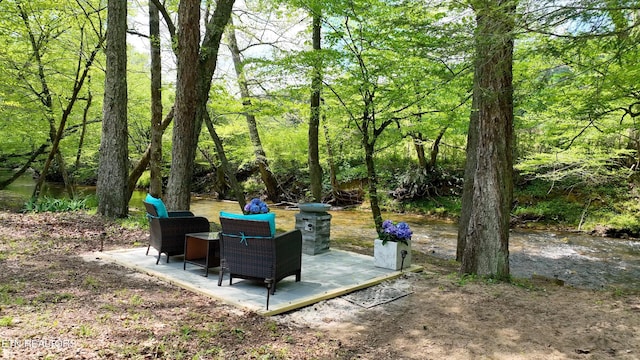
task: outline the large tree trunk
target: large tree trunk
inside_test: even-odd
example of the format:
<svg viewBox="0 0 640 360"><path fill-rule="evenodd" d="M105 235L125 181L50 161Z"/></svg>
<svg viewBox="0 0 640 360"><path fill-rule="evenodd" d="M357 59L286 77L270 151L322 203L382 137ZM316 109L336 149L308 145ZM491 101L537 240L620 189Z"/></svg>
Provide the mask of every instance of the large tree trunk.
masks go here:
<svg viewBox="0 0 640 360"><path fill-rule="evenodd" d="M200 1L194 0L180 0L178 15L177 68L177 75L175 109L171 171L168 181L166 196L166 202L169 210L190 209L190 193L192 180L196 141L196 108L198 104L198 95L196 91L198 80L198 70L196 65L199 61L200 25Z"/></svg>
<svg viewBox="0 0 640 360"><path fill-rule="evenodd" d="M192 143L190 153L195 156L195 151L197 144L197 138L205 115L212 78L217 65L217 56L221 39L226 25L230 17L231 11L235 0L218 0L213 15L208 21L206 25L206 30L199 56L198 62L187 65L193 67L197 63L198 81L196 88L190 90L197 94L197 106L195 112L195 123L193 127L193 132L190 136L195 139ZM190 191L191 185L189 180L188 189L181 189L180 194L172 195L168 192L177 192L168 184L167 195L167 200L175 202L178 207L183 207L178 204L178 200L169 200L180 195L179 204L190 204ZM168 30L173 39L177 39L175 27L167 10L159 0L151 0L161 13L167 25ZM184 164L174 163L173 158L169 182L171 185L171 176L178 177L174 172L184 173L186 171L192 173L191 169L184 169ZM177 108L177 98L173 108ZM179 46L175 56L180 57L178 53ZM184 174L180 174L179 178L184 178ZM174 143L174 152L176 143ZM174 164L179 167L173 167ZM193 160L189 163L193 164Z"/></svg>
<svg viewBox="0 0 640 360"><path fill-rule="evenodd" d="M316 202L322 201L322 168L320 164L319 151L319 132L321 104L322 72L322 66L321 57L319 56L314 59L312 74L310 106L311 110L308 133L308 157L311 194ZM312 37L313 49L316 54L319 54L321 49L321 17L319 13L314 12L313 14Z"/></svg>
<svg viewBox="0 0 640 360"><path fill-rule="evenodd" d="M466 230L469 224L472 210L474 190L473 189L475 173L477 166L477 158L475 155L475 150L478 146L478 131L472 131L478 128L478 123L477 98L474 93L472 100L469 128L467 140L465 171L464 175L462 201L461 211L458 225L459 227L458 231L456 255L456 261L462 262L464 252L467 242L467 234Z"/></svg>
<svg viewBox="0 0 640 360"><path fill-rule="evenodd" d="M467 164L465 170L465 182L462 207L464 210L460 220L457 258L461 259L461 273L471 273L505 279L509 278L509 225L513 186L512 182L513 160L513 90L512 86L513 34L516 1L511 0L497 0L493 1L473 1L477 24L475 36L476 55L474 79L474 113L471 117L467 150Z"/></svg>
<svg viewBox="0 0 640 360"><path fill-rule="evenodd" d="M150 160L149 164L150 174L150 180L149 193L156 198L162 198L162 136L163 132L162 125L162 94L161 90L162 84L162 78L161 73L162 69L160 47L160 32L159 11L153 2L149 2L149 19L150 41L151 73L151 129L150 152Z"/></svg>
<svg viewBox="0 0 640 360"><path fill-rule="evenodd" d="M261 142L257 126L256 118L251 109L252 104L251 97L247 83L235 32L235 29L231 26L227 32L229 47L231 52L243 106L245 110L244 113L248 126L250 139L253 146L256 159L261 177L265 186L268 198L274 202L278 202L280 194L277 182L273 174L270 169L267 157ZM232 18L229 19L229 25L232 25Z"/></svg>
<svg viewBox="0 0 640 360"><path fill-rule="evenodd" d="M102 215L110 217L125 217L128 213L128 147L127 124L127 46L126 42L127 18L127 0L108 0L108 25L107 29L105 91L103 107L103 117L97 185L98 211Z"/></svg>

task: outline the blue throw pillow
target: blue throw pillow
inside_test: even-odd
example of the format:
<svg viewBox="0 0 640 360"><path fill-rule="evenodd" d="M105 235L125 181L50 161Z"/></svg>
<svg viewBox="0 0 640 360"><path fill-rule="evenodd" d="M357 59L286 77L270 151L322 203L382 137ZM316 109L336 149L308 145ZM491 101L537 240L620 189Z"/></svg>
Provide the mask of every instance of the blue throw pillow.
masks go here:
<svg viewBox="0 0 640 360"><path fill-rule="evenodd" d="M159 218L168 218L168 213L165 205L162 200L154 197L149 194L146 195L145 201L153 205L156 210L157 213Z"/></svg>
<svg viewBox="0 0 640 360"><path fill-rule="evenodd" d="M261 214L253 214L247 215L241 214L231 213L220 211L220 217L245 220L264 221L268 221L270 226L271 236L274 237L276 232L275 219L275 213L270 212Z"/></svg>

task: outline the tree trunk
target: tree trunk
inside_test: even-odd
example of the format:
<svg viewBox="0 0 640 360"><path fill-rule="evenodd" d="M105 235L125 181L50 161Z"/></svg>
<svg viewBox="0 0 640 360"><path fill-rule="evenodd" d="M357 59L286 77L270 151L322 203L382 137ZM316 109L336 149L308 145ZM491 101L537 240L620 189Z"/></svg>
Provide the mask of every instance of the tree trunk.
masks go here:
<svg viewBox="0 0 640 360"><path fill-rule="evenodd" d="M365 142L363 143L365 150L365 161L367 169L368 181L368 189L372 214L377 233L382 232L382 218L379 200L377 192L377 174L375 169L374 154L374 143L369 142L368 136L364 137Z"/></svg>
<svg viewBox="0 0 640 360"><path fill-rule="evenodd" d="M435 167L437 163L437 157L439 153L439 146L445 133L448 128L447 126L443 127L440 132L434 141L434 142L431 148L430 155L430 160L428 164L428 170L433 170Z"/></svg>
<svg viewBox="0 0 640 360"><path fill-rule="evenodd" d="M74 198L73 186L71 186L69 177L63 157L58 146L55 152L55 160L58 166L59 173L62 175L64 187L68 194L70 198ZM50 116L48 117L50 130L49 135L52 143L58 142L61 140L56 140L58 132L55 126L55 121L52 115L51 116L52 110L51 108L49 112ZM43 170L36 186L38 193L43 184L49 169L49 164L45 167L47 170ZM62 133L59 135L62 136Z"/></svg>
<svg viewBox="0 0 640 360"><path fill-rule="evenodd" d="M243 211L245 204L245 200L243 190L237 180L235 173L230 164L226 156L222 142L217 133L210 118L208 113L204 113L204 119L205 123L214 142L218 156L221 162L221 168L228 178L230 183L230 186L237 200L240 207L240 211Z"/></svg>
<svg viewBox="0 0 640 360"><path fill-rule="evenodd" d="M198 102L196 110L196 124L194 136L197 140L203 122L208 113L207 106L213 75L216 69L219 49L224 30L231 16L233 5L235 0L218 0L213 14L209 19L206 25L206 30L201 49L198 63L199 81L197 85ZM197 141L194 145L194 151Z"/></svg>
<svg viewBox="0 0 640 360"><path fill-rule="evenodd" d="M83 111L83 118L81 127L81 131L78 144L78 150L76 156L75 166L76 172L80 168L81 164L81 159L82 149L84 145L84 141L86 134L87 125L88 117L88 112L91 106L92 102L92 93L90 89L89 89L87 97L87 102Z"/></svg>
<svg viewBox="0 0 640 360"><path fill-rule="evenodd" d="M198 104L198 95L196 91L198 82L198 69L194 64L198 64L199 56L200 32L199 26L200 22L200 1L194 0L181 0L179 4L178 18L177 55L177 73L174 128L173 134L171 171L168 181L166 196L166 203L169 210L190 209L190 195L197 138L195 138L196 130L196 108Z"/></svg>
<svg viewBox="0 0 640 360"><path fill-rule="evenodd" d="M513 31L515 15L515 1L511 0L473 1L477 24L475 36L476 55L474 79L474 113L471 117L467 150L467 164L465 168L465 182L462 207L464 211L460 221L457 259L461 260L461 273L471 273L505 279L509 278L509 225L513 186L512 181L513 161L512 157L513 145L513 99L512 76L513 50Z"/></svg>
<svg viewBox="0 0 640 360"><path fill-rule="evenodd" d="M330 138L329 131L326 119L322 119L324 120L324 124L323 128L324 128L325 139L327 147L327 157L329 165L329 174L332 194L337 194L338 188L337 174L337 170L335 164L334 155L332 147L332 142Z"/></svg>
<svg viewBox="0 0 640 360"><path fill-rule="evenodd" d="M308 135L308 157L311 193L315 202L321 202L322 198L322 168L320 164L319 151L319 134L322 79L322 66L321 57L317 56L314 60L312 73L311 92L310 107L311 105ZM321 17L319 13L314 12L313 14L312 37L313 49L315 53L320 55L321 45Z"/></svg>
<svg viewBox="0 0 640 360"><path fill-rule="evenodd" d="M130 173L128 181L129 194L128 196L129 200L130 200L138 180L145 170L150 163L151 153L151 144L149 144L147 148L143 154L142 154L141 158L135 166ZM174 108L172 107L167 115L161 124L161 133L163 133L172 121L174 116Z"/></svg>
<svg viewBox="0 0 640 360"><path fill-rule="evenodd" d="M421 133L417 133L417 134L412 135L414 141L414 147L416 151L416 154L418 158L418 164L421 170L422 169L428 170L428 164L426 160L424 145L424 139L422 134Z"/></svg>
<svg viewBox="0 0 640 360"><path fill-rule="evenodd" d="M258 130L255 116L251 111L252 101L247 82L235 33L235 29L231 26L227 32L227 36L236 74L245 116L248 126L250 139L254 148L254 152L261 176L266 189L268 198L275 202L278 202L280 193L276 179L270 169L267 157L261 142ZM233 25L232 24L232 19L229 19L229 25Z"/></svg>
<svg viewBox="0 0 640 360"><path fill-rule="evenodd" d="M58 166L59 171L62 176L65 189L70 198L75 198L75 193L73 184L71 178L67 169L65 161L58 147L56 154L56 162Z"/></svg>
<svg viewBox="0 0 640 360"><path fill-rule="evenodd" d="M21 19L28 33L33 57L38 65L38 76L42 90L36 92L35 88L32 88L41 103L45 106L50 129L49 134L52 145L51 152L46 160L35 187L32 195L32 199L37 199L44 182L54 156L56 156L64 181L66 190L69 192L70 197L73 197L73 193L63 159L58 147L59 142L62 137L68 113L69 107L65 111L59 128L56 131L55 120L53 114L53 102L51 92L49 88L44 68L44 64L42 58L41 49L46 46L46 42L41 39L37 40L31 28L30 21L30 17L22 6L18 4ZM77 83L69 106L72 106L77 98L77 90L79 91Z"/></svg>
<svg viewBox="0 0 640 360"><path fill-rule="evenodd" d="M477 165L477 158L475 155L475 150L478 146L478 131L472 131L479 126L477 106L477 97L475 92L472 98L472 102L469 127L467 141L465 170L464 175L462 201L461 211L458 226L458 231L456 255L456 261L462 262L464 250L467 243L467 235L466 228L468 227L471 215L473 203L473 188L475 172Z"/></svg>
<svg viewBox="0 0 640 360"><path fill-rule="evenodd" d="M97 185L98 211L102 215L110 217L126 217L128 213L128 147L127 124L127 45L126 41L127 19L127 0L108 0L108 7L106 57L105 91L103 107L103 117Z"/></svg>
<svg viewBox="0 0 640 360"><path fill-rule="evenodd" d="M162 198L162 136L163 132L162 125L162 94L161 90L162 84L162 78L161 74L162 70L160 47L160 32L159 11L153 2L149 2L149 19L150 41L151 73L151 129L150 152L150 160L149 164L150 174L150 180L149 193L156 198Z"/></svg>
<svg viewBox="0 0 640 360"><path fill-rule="evenodd" d="M195 90L197 97L197 103L195 119L195 124L193 127L193 132L190 136L196 140L192 142L192 146L189 151L194 157L197 143L197 139L204 117L207 112L206 106L209 98L209 94L212 78L217 65L217 60L220 42L225 27L230 17L231 12L235 0L218 0L213 15L206 24L206 30L198 58L199 62L189 65L192 67L197 63L198 80ZM151 0L161 13L166 23L168 30L175 42L180 43L177 39L175 27L167 10L159 0ZM191 173L192 169L184 170L185 165L176 163L177 167L173 166L174 162L172 158L172 164L170 177L184 178L184 174L174 176L174 172L183 172L187 171ZM180 193L180 203L189 204L190 200L190 180L188 186L188 192L183 189ZM178 197L178 195L171 195L167 193L167 200ZM179 45L175 51L176 55L179 59ZM167 192L175 192L172 187L168 187ZM177 99L173 106L177 108ZM179 200L170 200L177 203ZM175 142L174 147L173 151L175 151Z"/></svg>

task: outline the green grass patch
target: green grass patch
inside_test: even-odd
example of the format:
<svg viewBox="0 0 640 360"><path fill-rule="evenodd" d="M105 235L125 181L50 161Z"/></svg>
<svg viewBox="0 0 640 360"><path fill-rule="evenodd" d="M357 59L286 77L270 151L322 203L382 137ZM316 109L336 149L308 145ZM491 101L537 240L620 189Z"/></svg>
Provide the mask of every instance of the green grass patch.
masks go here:
<svg viewBox="0 0 640 360"><path fill-rule="evenodd" d="M397 208L391 208L392 211L401 211L415 213L444 218L455 218L459 216L461 211L461 197L445 196L434 198L422 199L406 203Z"/></svg>
<svg viewBox="0 0 640 360"><path fill-rule="evenodd" d="M46 292L40 294L31 301L35 304L40 303L51 303L55 304L65 302L70 300L74 298L74 295L69 293L54 293Z"/></svg>
<svg viewBox="0 0 640 360"><path fill-rule="evenodd" d="M146 216L146 212L132 212L128 217L116 220L119 225L126 229L149 229L149 221Z"/></svg>
<svg viewBox="0 0 640 360"><path fill-rule="evenodd" d="M0 327L9 327L13 325L13 317L9 316L2 316L4 317L0 318Z"/></svg>
<svg viewBox="0 0 640 360"><path fill-rule="evenodd" d="M256 348L250 349L247 351L250 358L255 359L289 359L286 349L277 349L270 345L263 345Z"/></svg>
<svg viewBox="0 0 640 360"><path fill-rule="evenodd" d="M239 340L243 340L245 337L245 332L243 329L239 328L235 328L231 330L231 333L235 335Z"/></svg>
<svg viewBox="0 0 640 360"><path fill-rule="evenodd" d="M90 275L86 275L83 281L83 286L87 288L93 289L97 289L99 287L99 283L97 279L94 277Z"/></svg>
<svg viewBox="0 0 640 360"><path fill-rule="evenodd" d="M94 334L94 330L89 325L81 324L76 330L75 332L77 336L87 338L92 337Z"/></svg>
<svg viewBox="0 0 640 360"><path fill-rule="evenodd" d="M91 202L90 197L78 199L61 198L59 199L45 196L38 199L31 199L24 204L24 212L31 212L39 213L46 212L61 212L85 210L89 208L88 202Z"/></svg>
<svg viewBox="0 0 640 360"><path fill-rule="evenodd" d="M578 225L584 210L584 204L571 201L567 199L557 198L547 200L543 200L533 204L528 205L526 204L518 206L513 210L513 215L517 217L523 221L532 220L544 223L552 223Z"/></svg>
<svg viewBox="0 0 640 360"><path fill-rule="evenodd" d="M349 238L343 238L337 237L331 239L331 245L341 248L352 248L356 247L365 248L373 248L374 239L369 240Z"/></svg>
<svg viewBox="0 0 640 360"><path fill-rule="evenodd" d="M512 213L522 222L536 222L544 224L552 224L565 225L586 230L590 230L602 225L618 229L624 229L637 234L640 230L640 210L639 191L634 187L629 192L629 184L613 182L595 186L588 186L584 183L568 182L551 182L537 179L515 188L514 197L517 205Z"/></svg>
<svg viewBox="0 0 640 360"><path fill-rule="evenodd" d="M136 294L132 296L129 301L132 306L138 306L142 305L144 301L142 297Z"/></svg>
<svg viewBox="0 0 640 360"><path fill-rule="evenodd" d="M6 284L4 285L0 285L0 305L23 305L27 302L23 298L17 295L19 288L11 285Z"/></svg>

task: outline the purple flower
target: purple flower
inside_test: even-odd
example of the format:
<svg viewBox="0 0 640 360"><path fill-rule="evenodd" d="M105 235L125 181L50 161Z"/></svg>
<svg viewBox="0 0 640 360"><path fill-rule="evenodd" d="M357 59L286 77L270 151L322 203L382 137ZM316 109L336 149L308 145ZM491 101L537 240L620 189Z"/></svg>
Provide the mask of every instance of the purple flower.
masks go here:
<svg viewBox="0 0 640 360"><path fill-rule="evenodd" d="M392 235L395 235L397 231L397 229L395 225L394 224L390 224L386 227L387 228L383 227L385 233Z"/></svg>
<svg viewBox="0 0 640 360"><path fill-rule="evenodd" d="M382 233L379 235L385 244L387 241L402 242L406 242L411 239L412 232L409 226L406 222L401 222L397 223L397 224L390 220L385 220L382 225Z"/></svg>
<svg viewBox="0 0 640 360"><path fill-rule="evenodd" d="M396 229L396 235L398 238L407 239L411 237L412 233L409 226L406 222L401 222L397 224Z"/></svg>
<svg viewBox="0 0 640 360"><path fill-rule="evenodd" d="M251 201L244 206L244 213L249 214L253 214L266 213L270 212L267 204L258 198L253 198Z"/></svg>

